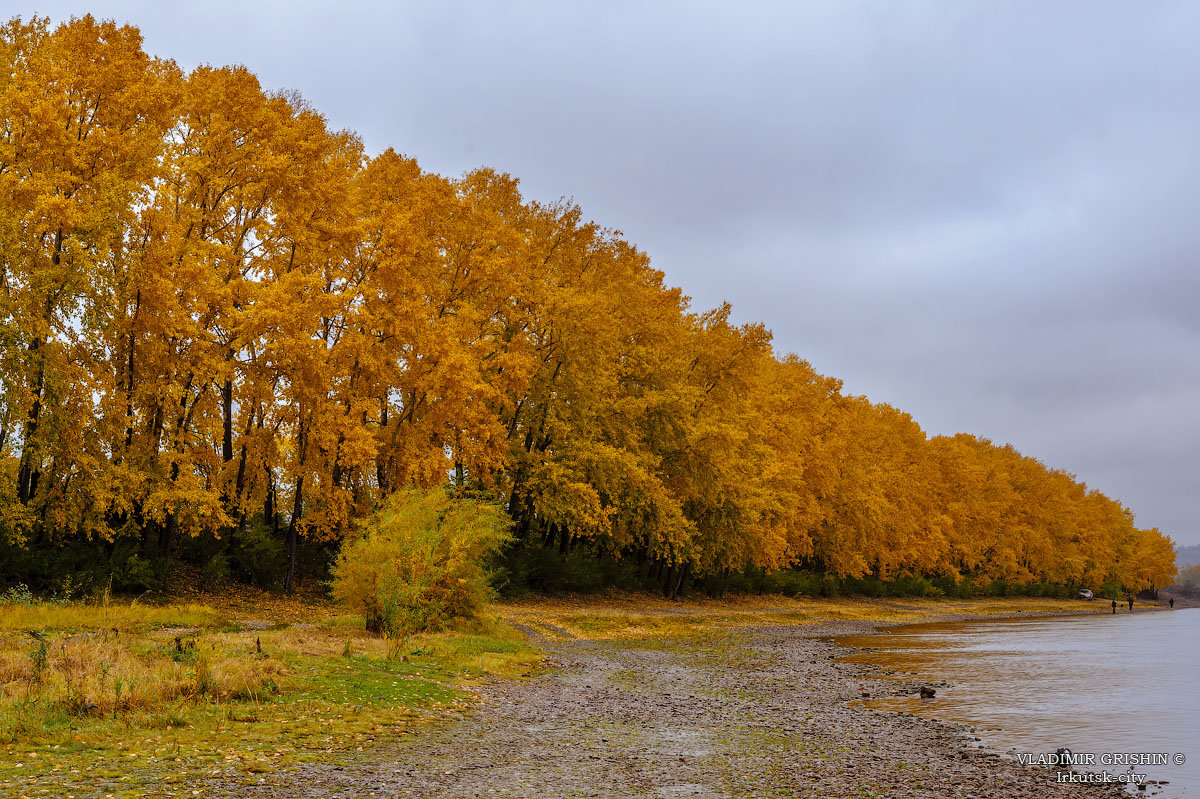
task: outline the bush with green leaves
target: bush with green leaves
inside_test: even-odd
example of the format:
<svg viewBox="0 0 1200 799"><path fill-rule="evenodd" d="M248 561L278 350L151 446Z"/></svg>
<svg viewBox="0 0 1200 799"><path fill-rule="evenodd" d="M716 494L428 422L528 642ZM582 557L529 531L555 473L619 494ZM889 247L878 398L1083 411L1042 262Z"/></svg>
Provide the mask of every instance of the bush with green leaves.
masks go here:
<svg viewBox="0 0 1200 799"><path fill-rule="evenodd" d="M360 535L344 544L333 570L332 588L335 599L363 613L368 629L401 638L417 632L440 627L453 618L476 615L489 591L484 562L508 540L511 521L499 503L439 488L427 490L406 490L392 494L360 530Z"/></svg>
<svg viewBox="0 0 1200 799"><path fill-rule="evenodd" d="M160 564L135 552L127 557L123 563L115 563L112 578L114 587L122 591L133 592L156 591L162 589L163 583L160 577Z"/></svg>
<svg viewBox="0 0 1200 799"><path fill-rule="evenodd" d="M255 516L245 527L234 532L231 552L230 567L254 585L264 588L270 587L280 575L286 564L286 556L282 542L276 537L269 521L260 516Z"/></svg>
<svg viewBox="0 0 1200 799"><path fill-rule="evenodd" d="M219 589L229 582L232 573L229 559L224 553L218 552L208 559L205 564L202 572L205 586L210 589Z"/></svg>
<svg viewBox="0 0 1200 799"><path fill-rule="evenodd" d="M0 595L0 604L24 605L29 606L33 605L35 601L35 597L29 588L22 583L18 583L10 586Z"/></svg>

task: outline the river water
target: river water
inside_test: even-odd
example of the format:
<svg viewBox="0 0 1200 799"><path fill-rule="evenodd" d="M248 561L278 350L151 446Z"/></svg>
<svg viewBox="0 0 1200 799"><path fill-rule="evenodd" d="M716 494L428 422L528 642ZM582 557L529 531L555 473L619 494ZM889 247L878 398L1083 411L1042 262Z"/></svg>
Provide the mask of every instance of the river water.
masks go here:
<svg viewBox="0 0 1200 799"><path fill-rule="evenodd" d="M1139 765L1133 770L1169 784L1151 786L1139 795L1200 798L1200 609L1171 611L909 625L887 629L876 635L839 638L844 645L875 650L856 654L847 659L916 674L929 683L950 683L932 699L906 697L870 700L868 706L975 724L985 744L1002 753L1044 755L1062 747L1096 756L1095 765L1082 770L1120 774L1130 771L1128 765L1109 764L1129 754L1166 755L1167 765Z"/></svg>

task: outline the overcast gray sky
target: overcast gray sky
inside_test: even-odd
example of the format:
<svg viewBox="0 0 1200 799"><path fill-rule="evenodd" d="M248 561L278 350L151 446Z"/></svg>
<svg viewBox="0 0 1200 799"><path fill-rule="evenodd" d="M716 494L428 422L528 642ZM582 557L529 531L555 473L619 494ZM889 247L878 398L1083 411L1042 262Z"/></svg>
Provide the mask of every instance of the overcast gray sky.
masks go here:
<svg viewBox="0 0 1200 799"><path fill-rule="evenodd" d="M749 4L690 2L154 2L4 2L8 15L47 15L56 20L87 12L140 26L147 50L183 65L244 63L270 88L297 89L337 127L358 131L372 153L391 146L448 175L484 164L520 177L525 196L544 201L570 195L599 223L620 229L702 308L729 299L741 321L762 320L774 331L778 350L796 352L855 393L905 409L932 434L966 431L1012 445L1131 505L1141 526L1158 526L1184 544L1200 543L1195 497L1200 473L1200 319L1193 305L1200 296L1200 196L1200 5L1187 2L786 2Z"/></svg>

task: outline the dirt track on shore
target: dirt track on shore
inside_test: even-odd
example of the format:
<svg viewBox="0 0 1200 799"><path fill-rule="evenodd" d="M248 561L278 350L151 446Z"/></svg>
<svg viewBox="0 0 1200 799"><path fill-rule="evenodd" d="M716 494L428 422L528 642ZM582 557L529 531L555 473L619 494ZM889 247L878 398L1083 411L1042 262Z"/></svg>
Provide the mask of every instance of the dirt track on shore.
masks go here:
<svg viewBox="0 0 1200 799"><path fill-rule="evenodd" d="M287 769L256 784L208 783L211 794L242 797L621 797L662 799L668 797L1111 797L1126 795L1119 790L1057 784L1048 771L1026 767L974 748L968 728L852 706L848 700L916 691L916 684L870 676L874 667L838 662L839 650L824 637L871 630L867 623L753 628L681 640L541 640L551 662L547 673L533 679L484 686L475 712L436 724L399 743L379 747L337 764L311 764Z"/></svg>

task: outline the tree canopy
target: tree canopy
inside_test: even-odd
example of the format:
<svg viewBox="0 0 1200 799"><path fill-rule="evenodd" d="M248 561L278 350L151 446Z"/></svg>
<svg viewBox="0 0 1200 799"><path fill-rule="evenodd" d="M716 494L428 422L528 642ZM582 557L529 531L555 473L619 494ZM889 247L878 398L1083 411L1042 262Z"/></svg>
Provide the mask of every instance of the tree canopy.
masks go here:
<svg viewBox="0 0 1200 799"><path fill-rule="evenodd" d="M0 533L13 547L52 548L72 541L135 542L142 551L168 554L181 538L223 536L264 522L286 547L290 589L301 541L341 541L397 491L449 484L499 497L512 519L515 546L586 547L610 557L657 561L681 575L800 565L844 576L961 575L1018 582L1117 583L1129 589L1166 585L1174 573L1173 543L1159 531L1136 528L1130 509L1035 459L971 435L929 438L907 413L851 395L795 355L777 353L763 324L734 325L728 305L700 312L622 235L586 220L575 204L525 201L513 177L486 168L448 179L391 150L369 157L355 134L335 130L298 96L266 91L246 68L204 66L188 72L142 51L139 31L87 16L52 28L46 19L12 20L0 29L0 479Z"/></svg>

